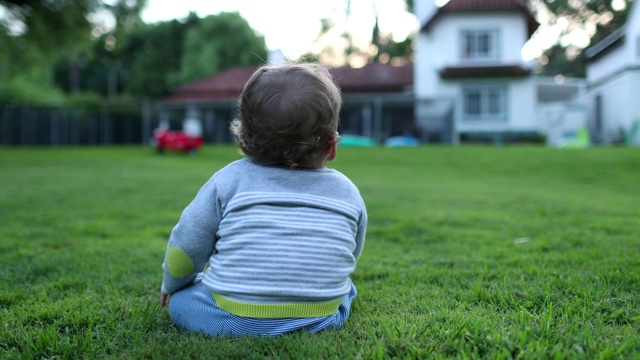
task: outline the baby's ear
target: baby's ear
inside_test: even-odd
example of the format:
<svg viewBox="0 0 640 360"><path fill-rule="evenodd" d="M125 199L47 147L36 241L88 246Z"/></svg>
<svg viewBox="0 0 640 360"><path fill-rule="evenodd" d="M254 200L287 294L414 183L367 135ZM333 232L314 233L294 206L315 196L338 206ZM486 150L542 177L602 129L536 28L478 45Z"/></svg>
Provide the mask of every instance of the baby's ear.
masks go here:
<svg viewBox="0 0 640 360"><path fill-rule="evenodd" d="M337 155L337 149L338 141L339 141L337 133L334 133L328 138L327 143L325 146L325 151L328 155L327 161L334 161Z"/></svg>

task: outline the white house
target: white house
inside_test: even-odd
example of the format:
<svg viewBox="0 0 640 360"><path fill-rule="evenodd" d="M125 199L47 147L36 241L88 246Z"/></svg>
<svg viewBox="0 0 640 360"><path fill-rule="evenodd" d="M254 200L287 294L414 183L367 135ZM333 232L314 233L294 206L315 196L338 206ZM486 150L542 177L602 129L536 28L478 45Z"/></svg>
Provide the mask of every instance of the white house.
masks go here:
<svg viewBox="0 0 640 360"><path fill-rule="evenodd" d="M616 142L625 142L630 145L640 146L640 0L632 2L626 25L586 51L587 61L586 71L589 90L588 94L590 101L589 123L590 128L596 139L605 144Z"/></svg>
<svg viewBox="0 0 640 360"><path fill-rule="evenodd" d="M499 142L511 137L546 136L552 144L557 144L565 134L580 127L585 111L580 105L580 96L584 93L581 81L573 81L560 84L556 81L537 77L534 73L535 63L523 59L522 48L539 26L523 0L451 0L442 7L437 7L433 0L414 1L416 15L422 26L415 42L414 81L414 91L417 98L422 100L416 108L417 117L425 129L450 126L453 143L475 136L489 137ZM449 124L443 122L443 114L450 114ZM575 112L567 111L567 106L573 106Z"/></svg>

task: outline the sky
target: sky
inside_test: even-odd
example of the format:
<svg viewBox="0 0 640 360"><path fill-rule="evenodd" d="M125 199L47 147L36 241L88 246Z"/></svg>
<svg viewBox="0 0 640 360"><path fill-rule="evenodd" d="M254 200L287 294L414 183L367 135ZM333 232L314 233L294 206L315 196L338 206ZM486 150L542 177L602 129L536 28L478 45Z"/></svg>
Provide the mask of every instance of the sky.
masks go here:
<svg viewBox="0 0 640 360"><path fill-rule="evenodd" d="M289 60L296 60L299 56L309 52L319 53L324 45L315 41L320 33L321 18L330 18L352 35L356 44L369 44L377 11L381 33L393 34L395 40L399 41L405 39L407 35L418 30L419 25L414 15L405 11L405 0L351 0L351 14L347 20L345 14L346 0L180 0L176 1L162 0L148 0L148 4L142 14L144 22L153 22L184 18L191 10L201 17L225 11L235 11L245 18L253 29L264 36L268 50L281 50ZM542 25L523 49L522 54L524 60L532 60L541 55L543 50L551 46L557 42L561 34L571 28L570 24L560 21L553 26L547 26L544 14L538 19ZM575 28L563 39L583 48L589 44L590 34L580 28ZM339 36L335 34L324 41L339 41ZM439 7L450 0L434 0ZM614 3L625 4L620 0L614 0Z"/></svg>
<svg viewBox="0 0 640 360"><path fill-rule="evenodd" d="M391 33L396 40L403 40L408 34L417 30L418 23L413 14L406 12L404 0L351 0L351 14L347 22L345 18L345 0L181 0L177 1L157 0L148 0L148 4L141 14L144 22L154 22L186 17L190 11L194 11L200 17L225 11L235 11L245 18L253 29L264 36L268 50L280 49L288 59L297 59L300 55L318 49L322 44L313 44L320 33L322 18L331 18L338 24L345 27L352 35L356 43L368 43L375 20L375 9L378 13L380 31L386 33Z"/></svg>

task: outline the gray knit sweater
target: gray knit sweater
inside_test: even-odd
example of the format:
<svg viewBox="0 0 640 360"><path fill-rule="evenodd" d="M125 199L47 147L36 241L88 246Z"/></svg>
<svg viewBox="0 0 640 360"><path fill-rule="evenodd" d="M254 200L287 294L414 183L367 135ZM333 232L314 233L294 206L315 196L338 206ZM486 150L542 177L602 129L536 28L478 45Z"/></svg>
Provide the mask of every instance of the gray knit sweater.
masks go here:
<svg viewBox="0 0 640 360"><path fill-rule="evenodd" d="M330 315L336 310L341 298L351 290L349 275L355 270L356 261L363 249L367 219L365 206L357 188L347 177L333 169L298 170L258 165L247 158L230 164L213 175L183 212L170 237L165 258L162 293L171 294L191 284L198 273L204 271L203 284L212 292L218 307L240 316L268 318L287 317L316 317Z"/></svg>

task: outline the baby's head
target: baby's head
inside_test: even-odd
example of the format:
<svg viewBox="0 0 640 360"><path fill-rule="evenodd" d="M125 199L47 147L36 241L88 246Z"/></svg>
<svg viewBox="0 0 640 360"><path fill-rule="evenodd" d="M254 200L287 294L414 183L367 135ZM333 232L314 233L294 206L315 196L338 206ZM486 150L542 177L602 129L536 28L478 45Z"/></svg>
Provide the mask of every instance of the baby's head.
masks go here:
<svg viewBox="0 0 640 360"><path fill-rule="evenodd" d="M238 147L245 155L260 164L309 169L319 168L335 156L335 144L341 104L341 94L327 69L321 65L309 63L275 66L263 66L254 73L245 85L239 101L239 115L231 124L231 131L235 136Z"/></svg>

